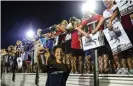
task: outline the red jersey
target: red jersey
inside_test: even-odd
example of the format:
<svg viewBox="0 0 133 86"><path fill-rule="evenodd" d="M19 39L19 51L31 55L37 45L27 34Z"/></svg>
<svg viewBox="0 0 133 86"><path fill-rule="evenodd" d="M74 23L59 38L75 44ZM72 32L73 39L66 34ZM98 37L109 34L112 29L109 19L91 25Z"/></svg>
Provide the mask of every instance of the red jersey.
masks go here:
<svg viewBox="0 0 133 86"><path fill-rule="evenodd" d="M56 30L56 35L58 35L64 32L60 29L57 31Z"/></svg>
<svg viewBox="0 0 133 86"><path fill-rule="evenodd" d="M78 32L76 29L75 31L74 31L70 34L72 34L71 38L72 36L71 43L71 48L76 49L81 49L79 37Z"/></svg>
<svg viewBox="0 0 133 86"><path fill-rule="evenodd" d="M98 21L99 22L102 17L101 15L95 14L95 15L88 19L86 19L82 20L81 25L84 26L85 26L89 23L94 21ZM93 26L91 25L89 25L88 28L89 33L91 33L92 29ZM103 31L103 26L99 29L102 29Z"/></svg>

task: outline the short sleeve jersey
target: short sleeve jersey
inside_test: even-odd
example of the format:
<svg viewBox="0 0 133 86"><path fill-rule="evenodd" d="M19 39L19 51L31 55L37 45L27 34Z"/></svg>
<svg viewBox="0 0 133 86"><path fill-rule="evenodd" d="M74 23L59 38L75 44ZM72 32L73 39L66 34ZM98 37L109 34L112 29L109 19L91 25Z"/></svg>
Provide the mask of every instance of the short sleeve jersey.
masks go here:
<svg viewBox="0 0 133 86"><path fill-rule="evenodd" d="M79 39L78 31L76 30L72 32L71 47L71 48L76 49L81 49L80 43L81 43Z"/></svg>
<svg viewBox="0 0 133 86"><path fill-rule="evenodd" d="M86 19L82 20L81 24L83 27L87 25L89 23L94 21L98 21L99 22L102 17L101 15L95 14L95 15L90 18L91 19ZM91 33L92 29L92 25L89 25L88 28L87 28L89 33ZM103 29L103 27L100 27L100 29Z"/></svg>

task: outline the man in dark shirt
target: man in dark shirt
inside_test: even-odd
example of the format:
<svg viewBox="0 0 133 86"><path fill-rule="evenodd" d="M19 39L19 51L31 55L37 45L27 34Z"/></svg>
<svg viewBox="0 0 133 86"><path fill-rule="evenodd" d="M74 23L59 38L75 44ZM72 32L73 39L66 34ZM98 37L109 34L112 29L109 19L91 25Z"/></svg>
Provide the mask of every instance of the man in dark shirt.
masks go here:
<svg viewBox="0 0 133 86"><path fill-rule="evenodd" d="M38 56L39 61L40 65L39 67L40 67L43 72L47 72L48 75L46 83L46 86L66 86L66 82L69 75L71 69L69 65L64 64L62 60L64 55L63 56L64 52L63 54L63 48L60 46L55 46L53 50L54 52L54 56L52 57L47 49L45 49L45 55L44 53L45 60L45 64L40 63L42 62L40 57Z"/></svg>

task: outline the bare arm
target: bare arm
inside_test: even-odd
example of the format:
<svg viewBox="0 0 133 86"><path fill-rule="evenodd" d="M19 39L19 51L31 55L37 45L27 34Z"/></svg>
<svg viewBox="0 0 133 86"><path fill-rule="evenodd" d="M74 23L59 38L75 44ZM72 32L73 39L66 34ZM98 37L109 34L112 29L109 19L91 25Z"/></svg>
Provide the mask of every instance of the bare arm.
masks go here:
<svg viewBox="0 0 133 86"><path fill-rule="evenodd" d="M102 17L99 22L96 28L94 29L97 31L98 31L100 27L104 24L105 19L106 18Z"/></svg>
<svg viewBox="0 0 133 86"><path fill-rule="evenodd" d="M84 27L81 25L75 29L79 30L78 31L87 37L89 37L89 34L81 29Z"/></svg>
<svg viewBox="0 0 133 86"><path fill-rule="evenodd" d="M111 24L113 20L117 17L119 13L118 8L113 12L113 13L110 19Z"/></svg>
<svg viewBox="0 0 133 86"><path fill-rule="evenodd" d="M80 26L76 28L80 33L85 34L86 34L86 32L82 30L83 26L81 24Z"/></svg>

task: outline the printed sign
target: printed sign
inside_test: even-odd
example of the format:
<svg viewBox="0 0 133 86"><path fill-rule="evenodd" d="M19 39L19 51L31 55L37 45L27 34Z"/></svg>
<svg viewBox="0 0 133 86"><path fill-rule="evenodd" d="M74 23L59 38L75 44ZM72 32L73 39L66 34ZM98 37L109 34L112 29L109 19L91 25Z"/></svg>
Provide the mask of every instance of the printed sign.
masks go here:
<svg viewBox="0 0 133 86"><path fill-rule="evenodd" d="M133 0L115 0L117 4L116 5L118 6L121 16L123 16L132 12L133 12Z"/></svg>
<svg viewBox="0 0 133 86"><path fill-rule="evenodd" d="M87 50L95 48L102 46L104 46L104 36L102 31L97 32L96 34L92 35L91 33L89 38L86 38L84 35L82 38L83 49L84 51Z"/></svg>
<svg viewBox="0 0 133 86"><path fill-rule="evenodd" d="M112 51L114 54L128 49L132 47L132 45L127 35L122 26L120 22L116 19L117 20L114 20L112 24L113 24L113 28L112 29L108 29L106 26L108 23L108 21L105 26L106 29L102 32L104 32L105 36L107 39L112 50Z"/></svg>

